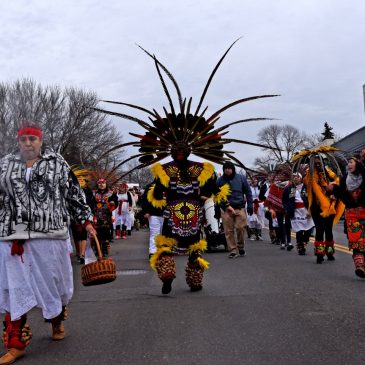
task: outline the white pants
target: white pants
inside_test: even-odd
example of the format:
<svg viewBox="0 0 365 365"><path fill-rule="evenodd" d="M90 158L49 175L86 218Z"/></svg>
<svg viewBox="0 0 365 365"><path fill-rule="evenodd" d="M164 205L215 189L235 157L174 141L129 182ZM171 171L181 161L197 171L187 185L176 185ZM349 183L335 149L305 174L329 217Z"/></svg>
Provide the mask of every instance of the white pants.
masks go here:
<svg viewBox="0 0 365 365"><path fill-rule="evenodd" d="M149 253L156 253L155 238L158 234L161 234L164 220L165 219L161 216L150 216L149 219L149 228L150 232L149 243Z"/></svg>
<svg viewBox="0 0 365 365"><path fill-rule="evenodd" d="M122 229L122 225L126 226L126 229L130 229L131 225L130 220L130 216L129 212L128 212L120 214L116 213L115 216L115 220L113 225L115 230L117 225L118 226L119 224L120 228L121 229Z"/></svg>
<svg viewBox="0 0 365 365"><path fill-rule="evenodd" d="M0 313L9 312L11 316L11 320L16 320L35 306L42 308L43 317L47 319L52 319L61 313L62 307L68 304L73 294L73 277L69 251L69 245L66 240L46 239L31 239L24 242L24 253L22 257L17 255L11 256L11 241L0 241Z"/></svg>
<svg viewBox="0 0 365 365"><path fill-rule="evenodd" d="M129 213L130 218L127 226L127 230L131 230L132 228L132 226L134 226L135 219L135 215L134 210L131 210Z"/></svg>

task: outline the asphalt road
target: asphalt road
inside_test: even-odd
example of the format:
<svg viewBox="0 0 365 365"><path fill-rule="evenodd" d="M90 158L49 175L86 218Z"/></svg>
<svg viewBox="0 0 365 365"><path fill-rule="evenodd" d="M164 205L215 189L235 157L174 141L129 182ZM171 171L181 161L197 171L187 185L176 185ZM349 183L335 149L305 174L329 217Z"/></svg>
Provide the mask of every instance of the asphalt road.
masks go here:
<svg viewBox="0 0 365 365"><path fill-rule="evenodd" d="M211 267L206 273L203 291L195 293L189 292L184 279L185 256L176 257L178 278L174 281L172 293L166 296L161 295L161 285L154 272L149 268L147 242L148 232L144 230L135 233L125 241L119 240L113 244L112 255L117 264L119 275L115 282L93 287L83 287L80 278L80 266L74 261L75 293L69 308L69 318L65 323L68 337L62 342L50 341L50 325L43 322L40 311L36 308L30 312L30 321L34 337L25 357L16 364L72 364L174 364L226 364L333 364L365 364L365 320L364 299L365 281L354 276L351 256L344 250L338 251L334 262L325 261L322 265L317 265L311 247L306 256L298 256L295 250L290 252L280 250L278 246L269 243L266 230L263 242L248 241L246 245L247 256L229 260L226 253L209 253L204 256L211 263ZM336 239L340 244L347 245L341 227L336 227Z"/></svg>

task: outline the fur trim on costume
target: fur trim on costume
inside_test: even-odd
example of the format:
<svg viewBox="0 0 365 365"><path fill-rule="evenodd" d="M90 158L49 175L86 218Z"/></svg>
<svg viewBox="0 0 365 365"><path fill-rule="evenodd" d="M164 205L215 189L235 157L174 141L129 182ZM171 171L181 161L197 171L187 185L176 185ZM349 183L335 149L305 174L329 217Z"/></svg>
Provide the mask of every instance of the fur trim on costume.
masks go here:
<svg viewBox="0 0 365 365"><path fill-rule="evenodd" d="M151 171L154 176L159 179L162 185L166 187L168 187L170 182L170 178L169 177L164 170L161 164L159 163L157 163L151 167Z"/></svg>
<svg viewBox="0 0 365 365"><path fill-rule="evenodd" d="M345 205L340 199L337 203L336 208L336 214L333 223L333 225L336 225L342 216L345 210Z"/></svg>
<svg viewBox="0 0 365 365"><path fill-rule="evenodd" d="M214 203L219 204L222 202L227 200L227 198L231 193L230 187L229 184L224 184L224 185L220 187L219 192L215 195L213 197Z"/></svg>
<svg viewBox="0 0 365 365"><path fill-rule="evenodd" d="M177 244L177 240L173 238L164 236L165 235L157 235L155 238L156 247L159 248L166 246L171 248L175 246Z"/></svg>
<svg viewBox="0 0 365 365"><path fill-rule="evenodd" d="M197 260L197 262L201 268L205 270L209 269L209 267L210 263L201 257L198 257Z"/></svg>
<svg viewBox="0 0 365 365"><path fill-rule="evenodd" d="M156 271L156 269L159 259L162 254L172 254L172 249L168 247L164 247L159 249L151 256L150 261L150 265L152 269Z"/></svg>
<svg viewBox="0 0 365 365"><path fill-rule="evenodd" d="M291 158L291 162L294 162L298 160L302 157L310 155L315 155L319 153L329 152L334 151L338 151L338 149L334 147L330 146L321 146L319 147L311 150L309 149L304 149L297 153Z"/></svg>
<svg viewBox="0 0 365 365"><path fill-rule="evenodd" d="M327 217L331 215L335 215L334 221L334 225L336 224L344 212L345 206L341 201L331 201L325 194L324 188L326 184L325 181L320 181L322 180L317 172L312 175L308 175L304 178L304 182L307 188L308 198L308 202L309 206L308 209L309 211L313 203L314 195L318 200L322 211L321 214L322 217ZM331 179L335 181L336 184L338 184L339 180L338 176L330 169L326 170Z"/></svg>
<svg viewBox="0 0 365 365"><path fill-rule="evenodd" d="M147 195L147 201L152 204L153 207L156 208L164 208L166 205L166 200L164 199L158 200L154 198L154 193L155 185L152 185L149 189Z"/></svg>
<svg viewBox="0 0 365 365"><path fill-rule="evenodd" d="M319 202L321 210L322 210L321 215L323 217L327 217L330 215L336 214L335 205L335 201L331 202L329 198L325 195L324 188L325 187L320 186L319 178L318 174L314 174L314 175L311 182L312 184L312 188L315 195Z"/></svg>
<svg viewBox="0 0 365 365"><path fill-rule="evenodd" d="M214 167L211 163L205 162L203 164L203 169L198 177L199 185L201 187L213 176L214 172Z"/></svg>
<svg viewBox="0 0 365 365"><path fill-rule="evenodd" d="M207 241L205 240L200 240L200 241L194 244L190 245L188 249L188 253L191 254L194 252L199 250L203 252L204 251L207 249Z"/></svg>
<svg viewBox="0 0 365 365"><path fill-rule="evenodd" d="M205 251L207 248L207 241L203 240L200 240L200 241L192 245L190 245L187 251L190 256L190 261L193 260L194 264L197 264L200 268L204 270L209 268L209 262L204 259L201 257L201 253ZM194 254L196 255L196 259L194 258Z"/></svg>
<svg viewBox="0 0 365 365"><path fill-rule="evenodd" d="M161 235L156 235L155 240L157 251L151 256L150 261L150 265L152 269L156 271L157 269L159 259L162 254L172 254L172 250L175 245L176 247L177 241L178 240Z"/></svg>
<svg viewBox="0 0 365 365"><path fill-rule="evenodd" d="M314 251L315 255L323 255L327 252L325 252L325 248L324 241L315 241L314 244Z"/></svg>

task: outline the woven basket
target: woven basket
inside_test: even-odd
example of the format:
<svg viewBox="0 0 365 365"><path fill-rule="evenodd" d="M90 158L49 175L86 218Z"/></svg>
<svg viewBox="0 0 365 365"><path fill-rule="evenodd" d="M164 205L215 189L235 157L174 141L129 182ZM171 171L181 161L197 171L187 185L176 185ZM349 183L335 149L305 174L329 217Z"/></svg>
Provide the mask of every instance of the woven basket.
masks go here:
<svg viewBox="0 0 365 365"><path fill-rule="evenodd" d="M111 282L116 279L116 266L114 261L110 258L103 258L102 255L99 242L95 235L94 238L96 246L98 253L98 257L97 261L85 265L81 268L81 272L82 284L85 286L89 286L103 284Z"/></svg>

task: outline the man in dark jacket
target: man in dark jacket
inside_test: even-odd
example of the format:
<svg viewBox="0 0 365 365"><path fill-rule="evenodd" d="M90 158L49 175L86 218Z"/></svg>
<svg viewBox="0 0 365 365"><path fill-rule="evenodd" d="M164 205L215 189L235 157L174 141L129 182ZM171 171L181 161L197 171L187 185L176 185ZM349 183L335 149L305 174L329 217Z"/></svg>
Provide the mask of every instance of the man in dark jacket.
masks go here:
<svg viewBox="0 0 365 365"><path fill-rule="evenodd" d="M234 164L228 161L223 164L223 175L217 179L217 183L218 187L228 184L230 188L230 193L228 197L229 206L222 206L222 220L228 248L229 252L229 258L235 258L245 255L244 242L244 231L247 224L247 218L245 208L247 203L247 213L252 216L253 212L253 206L251 190L245 176L236 173ZM237 234L237 242L235 236L235 230Z"/></svg>

